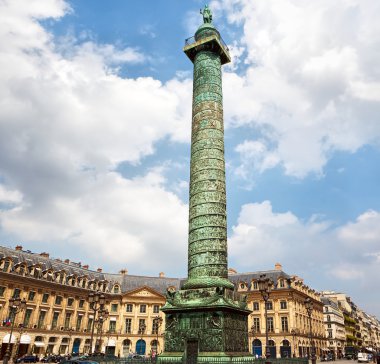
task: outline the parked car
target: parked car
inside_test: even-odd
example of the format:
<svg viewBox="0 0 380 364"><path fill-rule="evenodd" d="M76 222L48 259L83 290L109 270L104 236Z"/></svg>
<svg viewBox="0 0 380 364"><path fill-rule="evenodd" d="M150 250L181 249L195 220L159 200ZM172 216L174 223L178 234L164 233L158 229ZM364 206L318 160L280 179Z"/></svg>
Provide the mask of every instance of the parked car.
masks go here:
<svg viewBox="0 0 380 364"><path fill-rule="evenodd" d="M21 357L16 360L16 363L35 363L39 361L37 356L31 355L26 355Z"/></svg>
<svg viewBox="0 0 380 364"><path fill-rule="evenodd" d="M357 357L358 363L363 362L364 362L368 363L369 361L368 354L366 353L358 353Z"/></svg>

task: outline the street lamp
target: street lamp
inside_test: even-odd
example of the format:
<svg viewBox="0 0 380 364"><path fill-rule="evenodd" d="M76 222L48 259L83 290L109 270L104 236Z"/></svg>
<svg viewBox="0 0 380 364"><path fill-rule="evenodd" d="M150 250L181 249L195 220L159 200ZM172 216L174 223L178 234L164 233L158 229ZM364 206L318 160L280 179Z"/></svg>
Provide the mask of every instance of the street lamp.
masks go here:
<svg viewBox="0 0 380 364"><path fill-rule="evenodd" d="M9 301L10 316L11 324L11 330L9 340L7 347L6 352L3 359L3 364L8 364L8 362L11 356L11 343L14 326L17 314L26 308L26 300L25 298L21 300L22 299L18 297L16 298L10 298Z"/></svg>
<svg viewBox="0 0 380 364"><path fill-rule="evenodd" d="M311 358L312 364L316 364L316 360L315 349L314 341L312 335L312 322L311 317L313 310L313 303L310 297L307 297L304 302L307 312L309 319L309 336L311 344Z"/></svg>
<svg viewBox="0 0 380 364"><path fill-rule="evenodd" d="M90 306L94 313L91 332L90 347L90 355L92 354L93 340L95 324L96 314L98 310L103 309L105 302L105 295L98 291L96 292L91 292L89 295L88 299Z"/></svg>
<svg viewBox="0 0 380 364"><path fill-rule="evenodd" d="M104 321L108 318L109 314L109 311L103 308L99 312L99 317L96 321L97 325L97 332L99 332L100 333L99 338L99 351L101 354L102 344L102 337L103 329L102 329Z"/></svg>
<svg viewBox="0 0 380 364"><path fill-rule="evenodd" d="M16 360L18 357L21 343L21 339L24 332L26 332L26 328L23 324L19 324L18 326L19 338L16 350L14 357Z"/></svg>
<svg viewBox="0 0 380 364"><path fill-rule="evenodd" d="M296 343L295 345L297 335L299 334L299 330L297 328L293 328L290 333L291 333L293 340L293 356L295 359L296 355Z"/></svg>
<svg viewBox="0 0 380 364"><path fill-rule="evenodd" d="M139 333L141 334L141 338L142 340L142 336L143 336L146 329L146 325L143 321L139 326Z"/></svg>
<svg viewBox="0 0 380 364"><path fill-rule="evenodd" d="M266 351L265 353L267 360L270 356L269 344L268 329L268 321L267 308L267 304L272 287L273 283L272 280L266 277L266 274L261 274L257 282L258 284L259 290L261 294L264 301L265 311L265 316L266 326L265 324L266 332Z"/></svg>
<svg viewBox="0 0 380 364"><path fill-rule="evenodd" d="M158 314L156 317L155 316L153 320L157 333L156 331L157 336L156 341L156 358L158 354L158 347L159 341L158 343L159 335L159 328L161 327L163 320Z"/></svg>

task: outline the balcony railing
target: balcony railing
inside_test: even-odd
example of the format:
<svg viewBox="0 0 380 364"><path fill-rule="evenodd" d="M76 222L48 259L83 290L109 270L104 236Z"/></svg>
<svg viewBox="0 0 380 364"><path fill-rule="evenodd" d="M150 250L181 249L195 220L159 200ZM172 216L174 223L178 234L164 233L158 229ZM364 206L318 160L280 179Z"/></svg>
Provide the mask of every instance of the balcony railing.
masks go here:
<svg viewBox="0 0 380 364"><path fill-rule="evenodd" d="M229 48L220 35L219 35L214 31L203 31L202 34L202 38L209 36L216 36L220 42L227 52L229 52ZM185 46L188 46L197 42L197 41L195 38L195 36L194 36L187 38L185 41Z"/></svg>

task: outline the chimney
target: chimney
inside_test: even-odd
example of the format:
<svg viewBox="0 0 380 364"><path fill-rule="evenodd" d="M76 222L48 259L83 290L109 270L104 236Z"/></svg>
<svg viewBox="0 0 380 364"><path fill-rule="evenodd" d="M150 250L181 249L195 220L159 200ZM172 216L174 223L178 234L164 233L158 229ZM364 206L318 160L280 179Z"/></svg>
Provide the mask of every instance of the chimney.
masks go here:
<svg viewBox="0 0 380 364"><path fill-rule="evenodd" d="M66 259L65 258L64 263L69 264L70 262L70 260L68 259Z"/></svg>
<svg viewBox="0 0 380 364"><path fill-rule="evenodd" d="M161 278L165 277L165 273L164 272L160 272L159 275L160 279Z"/></svg>
<svg viewBox="0 0 380 364"><path fill-rule="evenodd" d="M282 270L282 265L281 264L277 262L275 265L275 270L280 271Z"/></svg>
<svg viewBox="0 0 380 364"><path fill-rule="evenodd" d="M40 253L40 257L41 256L45 258L49 258L49 253L45 252Z"/></svg>
<svg viewBox="0 0 380 364"><path fill-rule="evenodd" d="M124 268L125 269L120 270L119 273L123 275L127 275L128 274L128 270Z"/></svg>
<svg viewBox="0 0 380 364"><path fill-rule="evenodd" d="M21 245L17 245L15 248L16 251L22 251L23 247Z"/></svg>
<svg viewBox="0 0 380 364"><path fill-rule="evenodd" d="M102 272L102 268L97 268L97 272L101 273Z"/></svg>
<svg viewBox="0 0 380 364"><path fill-rule="evenodd" d="M88 270L89 269L89 265L87 264L82 266L84 267L83 268Z"/></svg>
<svg viewBox="0 0 380 364"><path fill-rule="evenodd" d="M237 274L237 271L233 268L228 268L228 274Z"/></svg>

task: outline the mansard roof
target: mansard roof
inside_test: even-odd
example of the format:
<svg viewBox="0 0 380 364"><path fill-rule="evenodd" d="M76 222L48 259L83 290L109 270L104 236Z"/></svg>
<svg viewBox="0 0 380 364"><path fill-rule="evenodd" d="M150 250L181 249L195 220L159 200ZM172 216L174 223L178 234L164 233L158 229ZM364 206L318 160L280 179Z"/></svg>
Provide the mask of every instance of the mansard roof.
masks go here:
<svg viewBox="0 0 380 364"><path fill-rule="evenodd" d="M129 291L145 286L150 287L156 291L162 294L166 294L167 287L174 286L178 290L180 286L180 278L157 277L141 276L125 274L105 274L107 280L108 280L114 284L119 284L123 293Z"/></svg>
<svg viewBox="0 0 380 364"><path fill-rule="evenodd" d="M265 274L267 278L271 279L274 283L276 289L278 280L283 279L290 283L291 277L286 273L281 270L270 270L266 271L263 271L243 273L229 273L229 280L233 282L236 287L239 283L246 282L249 291L252 287L251 286L251 282L259 279L261 274Z"/></svg>
<svg viewBox="0 0 380 364"><path fill-rule="evenodd" d="M39 265L43 271L46 270L51 269L56 272L63 271L68 275L74 275L78 277L87 276L89 280L93 279L102 280L106 279L104 274L102 273L82 268L80 263L70 262L71 263L66 263L60 260L55 259L51 259L38 254L33 253L28 251L16 250L9 248L0 246L0 259L7 258L11 258L14 264L21 263L25 263L29 266Z"/></svg>
<svg viewBox="0 0 380 364"><path fill-rule="evenodd" d="M85 268L79 263L62 261L61 259L55 259L28 251L18 250L0 246L0 260L4 258L11 258L14 264L21 263L26 263L28 267L39 265L43 271L50 270L57 272L64 271L67 276L85 277L90 281L106 282L108 287L107 291L111 293L112 288L116 285L119 285L121 294L144 286L150 287L161 294L165 294L167 288L171 286L178 290L182 284L187 279L181 278L156 277L132 275L120 273L116 274L94 271ZM243 282L247 283L248 290L251 290L251 282L257 280L263 273L274 282L275 289L279 280L283 279L290 284L291 276L280 270L270 270L268 271L263 271L243 273L230 273L229 278L235 285L236 289Z"/></svg>

